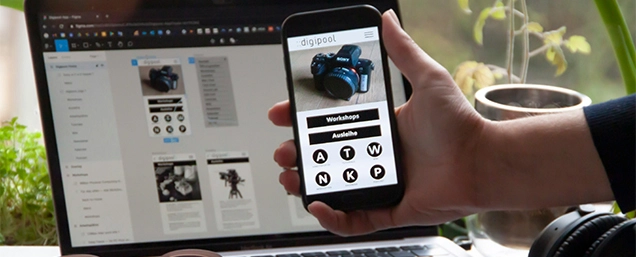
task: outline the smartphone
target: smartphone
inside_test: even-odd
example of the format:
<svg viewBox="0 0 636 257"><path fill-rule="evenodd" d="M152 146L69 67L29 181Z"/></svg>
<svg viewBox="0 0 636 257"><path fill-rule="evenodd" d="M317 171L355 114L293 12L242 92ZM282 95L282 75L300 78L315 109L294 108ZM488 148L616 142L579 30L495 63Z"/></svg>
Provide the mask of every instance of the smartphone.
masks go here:
<svg viewBox="0 0 636 257"><path fill-rule="evenodd" d="M312 201L321 201L335 209L345 211L385 207L397 204L401 200L404 190L395 117L388 62L381 36L382 20L380 12L369 4L348 7L300 13L289 16L283 23L282 34L287 80L295 140L298 153L297 165L301 180L301 193L305 209Z"/></svg>

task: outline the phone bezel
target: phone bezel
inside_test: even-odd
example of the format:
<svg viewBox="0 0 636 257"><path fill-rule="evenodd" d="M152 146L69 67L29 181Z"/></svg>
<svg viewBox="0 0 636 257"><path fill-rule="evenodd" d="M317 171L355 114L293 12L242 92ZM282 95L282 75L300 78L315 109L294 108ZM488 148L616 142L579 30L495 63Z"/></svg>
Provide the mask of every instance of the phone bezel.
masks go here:
<svg viewBox="0 0 636 257"><path fill-rule="evenodd" d="M389 118L397 175L398 184L312 195L306 194L301 156L303 155L299 142L299 132L296 114L295 98L288 43L287 38L292 37L371 27L378 27L378 31L382 32L382 16L377 9L369 5L358 5L347 7L337 8L300 13L289 16L283 23L282 30L282 40L287 78L287 83L291 108L290 114L292 121L296 148L298 149L297 162L301 185L300 190L305 208L314 201L322 201L334 209L345 211L385 207L397 204L401 201L404 193L404 184L401 165L400 144L394 112L389 112ZM383 71L384 75L388 109L393 110L394 106L388 60L382 37L379 39Z"/></svg>

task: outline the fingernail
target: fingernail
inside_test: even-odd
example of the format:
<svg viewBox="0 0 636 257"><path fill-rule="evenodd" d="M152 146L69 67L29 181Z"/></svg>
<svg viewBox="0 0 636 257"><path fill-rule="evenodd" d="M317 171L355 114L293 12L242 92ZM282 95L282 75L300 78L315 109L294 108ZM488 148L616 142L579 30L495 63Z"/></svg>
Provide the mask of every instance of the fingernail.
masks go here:
<svg viewBox="0 0 636 257"><path fill-rule="evenodd" d="M395 12L393 9L390 9L389 12L390 15L397 24L400 24L400 21Z"/></svg>

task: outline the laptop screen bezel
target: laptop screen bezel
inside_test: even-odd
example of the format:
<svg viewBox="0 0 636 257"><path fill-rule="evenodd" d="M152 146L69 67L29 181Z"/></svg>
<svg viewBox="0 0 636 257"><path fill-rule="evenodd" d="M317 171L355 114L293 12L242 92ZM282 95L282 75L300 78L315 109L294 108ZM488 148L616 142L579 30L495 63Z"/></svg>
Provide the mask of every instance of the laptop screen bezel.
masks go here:
<svg viewBox="0 0 636 257"><path fill-rule="evenodd" d="M139 10L166 9L166 8L201 7L210 8L230 5L239 7L249 5L251 9L256 5L281 5L286 4L299 6L304 5L321 6L325 8L357 4L372 4L382 11L392 7L399 14L399 10L397 0L377 0L373 1L351 0L320 0L279 0L275 1L259 0L231 0L145 1L116 0L112 1L84 0L26 0L25 5L25 13L35 74L44 138L46 147L56 215L59 243L62 254L95 254L101 256L121 256L160 255L173 250L188 248L195 248L216 251L225 251L310 245L329 243L342 243L391 239L402 237L424 236L437 234L435 227L412 227L392 229L362 236L343 238L327 232L311 232L276 234L253 236L153 242L113 245L78 247L72 247L71 243L66 204L63 191L61 171L49 91L45 71L42 41L40 36L39 19L43 13L66 13L81 11L93 12L108 11L114 12L121 11L131 12L131 8L135 8L135 12ZM410 86L404 78L406 98L410 96Z"/></svg>

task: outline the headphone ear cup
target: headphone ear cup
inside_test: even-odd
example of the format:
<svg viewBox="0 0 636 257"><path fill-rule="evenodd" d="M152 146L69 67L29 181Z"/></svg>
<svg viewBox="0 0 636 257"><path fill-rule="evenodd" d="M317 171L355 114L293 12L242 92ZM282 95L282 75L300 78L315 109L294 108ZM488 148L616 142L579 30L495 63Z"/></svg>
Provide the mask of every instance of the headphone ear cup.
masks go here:
<svg viewBox="0 0 636 257"><path fill-rule="evenodd" d="M636 219L632 219L623 222L613 227L596 240L585 253L584 257L600 257L604 256L621 257L629 257L636 256L636 250L634 244L636 240Z"/></svg>
<svg viewBox="0 0 636 257"><path fill-rule="evenodd" d="M617 215L608 214L606 215L598 216L580 225L568 236L558 248L558 249L553 256L558 257L583 256L588 248L602 235L607 231L616 225L626 220L625 218Z"/></svg>

